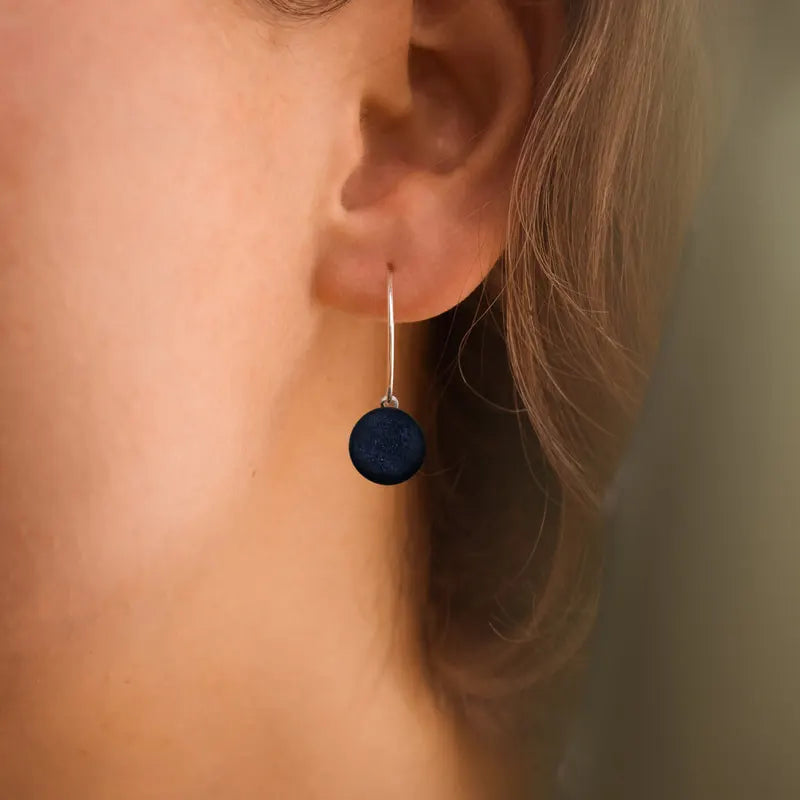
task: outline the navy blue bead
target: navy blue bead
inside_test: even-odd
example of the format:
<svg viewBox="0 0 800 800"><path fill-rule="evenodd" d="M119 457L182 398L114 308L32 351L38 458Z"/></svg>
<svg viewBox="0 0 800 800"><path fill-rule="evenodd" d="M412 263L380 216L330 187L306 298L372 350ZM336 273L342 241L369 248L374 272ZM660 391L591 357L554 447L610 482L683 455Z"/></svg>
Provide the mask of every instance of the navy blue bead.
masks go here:
<svg viewBox="0 0 800 800"><path fill-rule="evenodd" d="M424 436L417 422L404 411L391 407L380 407L365 414L356 424L350 436L349 449L351 459L357 471L368 480L381 485L394 485L407 481L418 471L424 461L426 449Z"/></svg>

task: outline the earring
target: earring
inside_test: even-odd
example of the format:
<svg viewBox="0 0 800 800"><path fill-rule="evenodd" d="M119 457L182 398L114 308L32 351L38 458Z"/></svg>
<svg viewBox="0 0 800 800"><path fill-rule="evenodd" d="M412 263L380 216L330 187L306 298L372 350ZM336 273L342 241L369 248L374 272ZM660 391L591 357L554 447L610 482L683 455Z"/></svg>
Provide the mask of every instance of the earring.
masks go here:
<svg viewBox="0 0 800 800"><path fill-rule="evenodd" d="M419 425L410 415L399 409L399 403L394 393L395 335L393 280L393 267L389 264L387 280L388 316L388 389L378 408L368 412L354 425L349 442L349 453L354 466L361 475L374 483L382 485L396 485L409 480L421 467L425 457L426 448L424 435Z"/></svg>

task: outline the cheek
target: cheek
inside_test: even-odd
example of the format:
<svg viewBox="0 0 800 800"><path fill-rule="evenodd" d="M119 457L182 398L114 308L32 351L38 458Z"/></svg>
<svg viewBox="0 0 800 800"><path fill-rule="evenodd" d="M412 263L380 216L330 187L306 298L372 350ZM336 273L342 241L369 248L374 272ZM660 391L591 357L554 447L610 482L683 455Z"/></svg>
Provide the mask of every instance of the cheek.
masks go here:
<svg viewBox="0 0 800 800"><path fill-rule="evenodd" d="M190 0L142 0L136 3L31 3L7 16L0 2L0 174L0 565L15 565L5 586L43 569L81 580L81 564L113 581L201 546L240 500L251 474L267 455L271 425L270 408L309 338L313 321L308 288L312 259L309 215L315 202L322 155L306 147L303 103L281 91L264 40L233 24L224 30Z"/></svg>

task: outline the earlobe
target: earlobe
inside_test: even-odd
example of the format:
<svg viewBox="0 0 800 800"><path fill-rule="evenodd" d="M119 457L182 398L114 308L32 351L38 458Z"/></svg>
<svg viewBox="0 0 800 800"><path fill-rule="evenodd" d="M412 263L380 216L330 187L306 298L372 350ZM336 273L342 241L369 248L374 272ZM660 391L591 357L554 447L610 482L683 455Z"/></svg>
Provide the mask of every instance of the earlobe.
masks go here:
<svg viewBox="0 0 800 800"><path fill-rule="evenodd" d="M520 23L503 0L486 0L479 2L436 4L436 13L417 13L406 51L396 57L407 60L407 69L386 71L407 81L413 101L407 114L398 117L370 99L381 94L378 87L365 86L362 99L362 151L342 186L334 187L338 204L322 225L314 277L317 299L345 311L381 317L384 313L386 265L392 263L397 286L396 311L398 322L421 320L443 313L469 295L497 262L504 246L511 185L522 135L534 104L536 76L543 44L532 50ZM542 35L552 36L554 32L543 25Z"/></svg>

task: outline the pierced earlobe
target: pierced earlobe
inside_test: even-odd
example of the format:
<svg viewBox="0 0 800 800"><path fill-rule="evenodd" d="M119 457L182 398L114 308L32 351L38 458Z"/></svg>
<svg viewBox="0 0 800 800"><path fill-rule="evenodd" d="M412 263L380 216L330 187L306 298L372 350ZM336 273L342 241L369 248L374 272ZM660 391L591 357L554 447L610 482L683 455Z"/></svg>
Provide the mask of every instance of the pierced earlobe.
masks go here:
<svg viewBox="0 0 800 800"><path fill-rule="evenodd" d="M379 485L396 485L407 481L417 473L424 461L426 450L424 434L415 419L399 408L399 402L394 392L395 332L393 277L393 267L389 264L387 277L388 331L388 389L378 408L371 410L358 421L351 432L349 443L350 458L357 471L368 480Z"/></svg>

